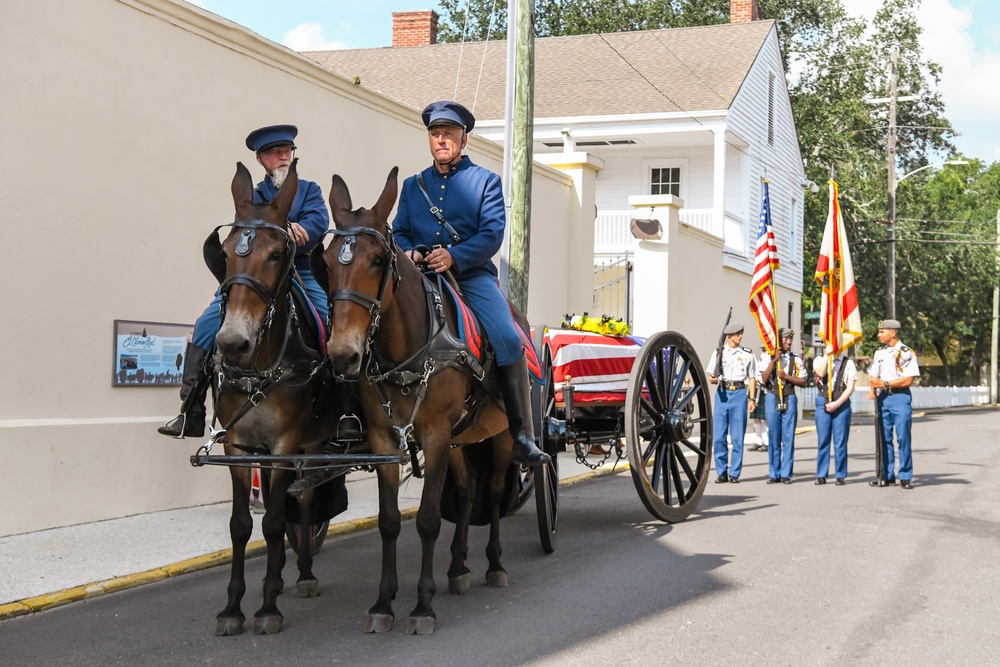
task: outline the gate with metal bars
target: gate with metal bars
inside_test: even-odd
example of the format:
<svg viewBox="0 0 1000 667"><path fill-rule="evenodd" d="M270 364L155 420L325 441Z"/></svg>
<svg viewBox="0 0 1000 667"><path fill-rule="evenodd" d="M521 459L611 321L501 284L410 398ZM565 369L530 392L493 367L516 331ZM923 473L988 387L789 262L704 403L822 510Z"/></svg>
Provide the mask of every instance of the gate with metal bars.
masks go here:
<svg viewBox="0 0 1000 667"><path fill-rule="evenodd" d="M615 253L596 253L594 257L594 282L593 307L589 314L594 317L609 316L623 320L631 326L632 320L632 297L634 252L626 251Z"/></svg>

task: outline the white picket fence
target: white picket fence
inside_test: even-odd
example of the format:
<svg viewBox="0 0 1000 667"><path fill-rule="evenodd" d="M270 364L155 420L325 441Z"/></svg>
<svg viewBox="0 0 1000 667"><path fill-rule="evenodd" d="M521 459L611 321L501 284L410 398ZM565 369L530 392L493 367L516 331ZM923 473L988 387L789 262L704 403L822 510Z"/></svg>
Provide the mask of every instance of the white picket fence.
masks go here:
<svg viewBox="0 0 1000 667"><path fill-rule="evenodd" d="M912 407L915 409L926 409L986 405L990 405L990 388L985 386L977 387L911 387ZM851 397L852 414L875 415L874 401L867 398L867 387L858 387ZM801 409L808 411L815 410L816 387L797 390Z"/></svg>

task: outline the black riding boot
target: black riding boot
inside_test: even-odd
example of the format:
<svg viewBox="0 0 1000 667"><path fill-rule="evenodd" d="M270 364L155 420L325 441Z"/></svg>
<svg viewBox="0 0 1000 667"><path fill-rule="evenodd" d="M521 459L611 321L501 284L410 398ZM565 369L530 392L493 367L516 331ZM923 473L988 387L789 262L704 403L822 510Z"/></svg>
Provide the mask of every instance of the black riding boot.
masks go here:
<svg viewBox="0 0 1000 667"><path fill-rule="evenodd" d="M537 447L533 432L533 422L531 413L530 390L526 359L524 354L513 366L497 366L499 380L511 434L514 438L513 457L514 462L521 465L534 465L550 461L550 456Z"/></svg>
<svg viewBox="0 0 1000 667"><path fill-rule="evenodd" d="M159 433L177 438L190 437L200 437L204 435L206 415L205 401L210 379L206 367L209 352L189 342L186 349L180 394L182 401L181 414L158 429Z"/></svg>
<svg viewBox="0 0 1000 667"><path fill-rule="evenodd" d="M357 383L350 383L345 387L341 387L341 409L342 413L339 419L335 439L339 441L362 441L365 437L361 419L360 400L358 394Z"/></svg>

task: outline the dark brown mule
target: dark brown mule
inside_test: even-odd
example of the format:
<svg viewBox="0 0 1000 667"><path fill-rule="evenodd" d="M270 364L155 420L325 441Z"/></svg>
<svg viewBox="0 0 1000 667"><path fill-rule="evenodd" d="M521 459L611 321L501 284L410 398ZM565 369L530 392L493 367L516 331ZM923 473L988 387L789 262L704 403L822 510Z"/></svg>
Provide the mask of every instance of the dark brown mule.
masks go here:
<svg viewBox="0 0 1000 667"><path fill-rule="evenodd" d="M422 273L406 256L399 257L387 221L397 196L397 169L393 169L374 208L353 210L347 186L339 176L334 176L329 200L336 230L319 263L315 253L312 265L317 280L329 290L332 323L328 351L335 376L359 380L360 396L373 454L401 454L401 440L420 447L424 456L424 483L416 524L422 547L422 562L418 586L418 601L408 620L407 633L430 634L437 623L431 602L436 590L433 572L433 551L440 531L442 490L449 467L457 493L456 524L448 573L450 592L465 593L471 576L465 564L474 481L467 468L462 448L451 445L473 443L493 438L493 472L490 483L490 522L488 586L507 586L507 574L500 562L499 520L505 473L511 464L512 444L504 413L491 399L473 424L453 438L453 429L462 419L466 401L478 382L467 368L441 362L426 354L432 330L438 326L432 319ZM385 465L377 467L380 505L378 525L384 547L378 599L366 615L366 632L386 632L393 626L394 615L391 604L398 590L396 543L401 528L398 504L399 466ZM448 298L442 302L451 336L457 336L456 313Z"/></svg>
<svg viewBox="0 0 1000 667"><path fill-rule="evenodd" d="M221 359L222 382L216 398L216 414L225 431L222 441L227 455L255 452L284 455L320 453L335 427L334 411L323 409L330 377L319 350L310 349L299 329L291 326L291 283L296 245L289 235L287 218L299 185L295 161L272 204L254 205L251 173L240 163L231 185L237 217L227 238L220 247L218 229L205 241L205 259L221 283L226 317L216 340ZM286 558L284 545L287 493L294 474L275 470L269 475L266 512L261 523L267 546L267 567L263 585L263 604L255 614L254 633L267 634L279 632L283 618L275 602L283 586L281 575ZM245 618L240 605L246 589L244 570L245 550L252 531L250 506L251 468L232 466L233 508L230 523L233 554L227 606L217 617L216 635L241 634ZM301 597L317 595L317 582L311 571L313 555L308 547L302 547L298 556L299 579L296 586ZM308 493L301 498L300 536L311 522Z"/></svg>

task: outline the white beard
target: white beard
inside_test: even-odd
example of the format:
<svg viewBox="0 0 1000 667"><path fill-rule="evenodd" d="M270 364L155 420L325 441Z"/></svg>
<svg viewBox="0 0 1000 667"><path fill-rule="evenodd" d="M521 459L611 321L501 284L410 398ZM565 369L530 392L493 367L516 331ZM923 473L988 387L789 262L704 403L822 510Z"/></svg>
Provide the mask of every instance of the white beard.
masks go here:
<svg viewBox="0 0 1000 667"><path fill-rule="evenodd" d="M278 167L271 175L272 183L276 188L280 189L287 176L289 169L288 165L283 167Z"/></svg>

